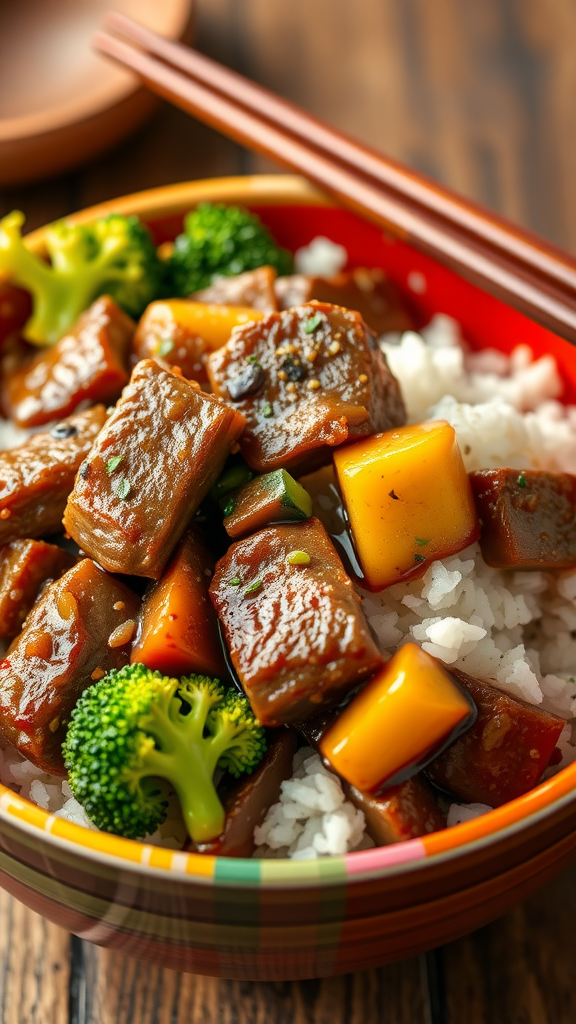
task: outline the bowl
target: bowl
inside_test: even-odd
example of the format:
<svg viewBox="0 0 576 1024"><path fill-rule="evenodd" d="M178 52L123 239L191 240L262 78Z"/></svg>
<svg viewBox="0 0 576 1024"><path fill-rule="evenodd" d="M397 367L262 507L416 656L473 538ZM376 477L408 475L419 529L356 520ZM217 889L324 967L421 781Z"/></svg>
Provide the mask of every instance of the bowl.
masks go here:
<svg viewBox="0 0 576 1024"><path fill-rule="evenodd" d="M5 6L2 12L3 57L0 66L0 185L17 184L62 171L92 157L137 127L158 101L133 76L91 50L90 39L110 5L110 0L22 0ZM114 7L163 35L176 40L186 34L191 15L192 0L165 0L160 4L152 0L115 0Z"/></svg>
<svg viewBox="0 0 576 1024"><path fill-rule="evenodd" d="M230 978L267 980L313 978L370 967L405 957L465 934L505 912L568 864L576 853L576 763L518 799L483 816L447 830L391 846L313 861L226 859L176 852L85 829L44 811L0 786L0 884L30 907L83 938L171 968ZM79 213L70 220L81 222L111 211L139 214L151 227L159 243L175 236L186 210L203 200L241 203L258 212L282 244L295 249L321 233L348 247L351 264L382 266L410 298L416 320L424 324L435 310L457 317L474 348L489 344L507 352L520 337L538 353L553 352L565 376L567 399L576 392L576 357L570 345L449 270L332 202L300 178L280 175L209 180L166 187L122 198ZM28 236L32 249L42 252L44 233L43 228Z"/></svg>

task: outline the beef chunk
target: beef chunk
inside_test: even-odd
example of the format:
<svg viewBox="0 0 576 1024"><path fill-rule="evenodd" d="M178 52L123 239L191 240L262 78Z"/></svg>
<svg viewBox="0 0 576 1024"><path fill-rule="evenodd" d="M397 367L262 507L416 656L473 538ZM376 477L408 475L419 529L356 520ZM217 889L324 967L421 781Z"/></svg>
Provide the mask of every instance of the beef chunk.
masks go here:
<svg viewBox="0 0 576 1024"><path fill-rule="evenodd" d="M561 732L565 724L564 720L506 694L482 680L472 678L462 671L452 669L452 674L470 693L478 709L478 716L475 724L440 755L426 770L433 782L467 802L477 802L497 807L527 792L537 784L549 762Z"/></svg>
<svg viewBox="0 0 576 1024"><path fill-rule="evenodd" d="M442 811L434 790L423 774L421 773L398 785L387 788L379 795L363 792L347 783L343 784L346 795L365 815L367 831L378 847L420 837L446 827L446 817Z"/></svg>
<svg viewBox="0 0 576 1024"><path fill-rule="evenodd" d="M169 557L202 500L218 476L243 427L243 416L180 376L164 369L151 359L138 363L119 403L95 443L84 471L78 475L66 508L64 520L66 529L79 546L108 570L158 579Z"/></svg>
<svg viewBox="0 0 576 1024"><path fill-rule="evenodd" d="M209 376L214 392L233 404L246 415L247 425L240 442L243 456L251 467L258 472L298 467L300 474L329 461L334 446L403 424L405 413L397 382L390 372L375 338L358 313L326 304L312 303L278 313L236 329L227 345L210 356L208 363Z"/></svg>
<svg viewBox="0 0 576 1024"><path fill-rule="evenodd" d="M13 637L18 633L42 586L46 581L57 579L75 563L76 558L55 545L36 540L26 539L18 539L0 547L0 637Z"/></svg>
<svg viewBox="0 0 576 1024"><path fill-rule="evenodd" d="M185 378L202 382L207 381L206 362L211 347L186 320L179 312L185 306L185 302L179 301L155 302L148 306L140 320L133 339L132 358L133 364L143 359L156 359L166 366L178 366Z"/></svg>
<svg viewBox="0 0 576 1024"><path fill-rule="evenodd" d="M480 544L483 557L488 565L503 569L566 569L576 567L576 476L560 473L506 468L473 472L470 477L475 502L482 525Z"/></svg>
<svg viewBox="0 0 576 1024"><path fill-rule="evenodd" d="M224 631L232 662L256 715L263 724L275 726L304 719L318 711L320 705L334 703L382 665L383 660L370 634L351 581L321 523L313 518L301 524L271 527L233 545L217 565L210 592ZM310 560L294 559L295 552L304 553Z"/></svg>
<svg viewBox="0 0 576 1024"><path fill-rule="evenodd" d="M389 332L405 331L413 326L412 319L398 291L381 269L358 268L350 272L343 272L329 278L298 274L277 278L274 287L280 309L286 309L315 300L336 305L358 311L368 326L379 335Z"/></svg>
<svg viewBox="0 0 576 1024"><path fill-rule="evenodd" d="M0 453L0 543L5 543L19 537L33 538L62 531L62 517L68 496L72 490L75 476L106 419L106 411L102 404L56 424L49 432L36 434L21 447Z"/></svg>
<svg viewBox="0 0 576 1024"><path fill-rule="evenodd" d="M279 799L282 782L292 776L294 755L297 748L297 735L292 729L284 728L275 733L263 760L252 774L236 783L223 794L223 803L226 814L224 831L218 838L198 846L199 852L216 856L241 857L251 857L255 849L254 828L261 824L268 810Z"/></svg>
<svg viewBox="0 0 576 1024"><path fill-rule="evenodd" d="M259 476L227 494L220 502L224 515L224 526L229 536L235 539L258 530L270 524L304 520L312 515L312 501L307 491L284 470L278 470L271 473Z"/></svg>
<svg viewBox="0 0 576 1024"><path fill-rule="evenodd" d="M193 294L189 297L196 301L208 303L247 307L260 310L266 313L274 312L279 308L275 292L276 270L270 266L263 266L259 268L232 276L220 276L214 279L211 285L204 289Z"/></svg>
<svg viewBox="0 0 576 1024"><path fill-rule="evenodd" d="M124 585L103 571L89 559L83 559L58 580L48 585L27 618L23 632L13 641L4 660L0 665L0 731L26 757L45 772L65 775L61 749L71 712L83 690L112 669L120 668L128 662L130 631L124 631L128 639L117 647L113 634L119 627L135 620L140 600Z"/></svg>
<svg viewBox="0 0 576 1024"><path fill-rule="evenodd" d="M73 329L52 347L25 358L5 376L2 389L3 406L10 417L23 427L38 426L68 415L83 401L108 403L115 400L128 379L127 364L130 344L135 324L109 296L103 296L81 315Z"/></svg>
<svg viewBox="0 0 576 1024"><path fill-rule="evenodd" d="M132 649L131 663L141 662L151 668L175 677L193 673L220 676L226 673L216 615L208 594L208 590L214 567L214 560L207 548L199 528L194 523L188 529L171 561L166 568L160 580L151 584L143 602L137 640Z"/></svg>

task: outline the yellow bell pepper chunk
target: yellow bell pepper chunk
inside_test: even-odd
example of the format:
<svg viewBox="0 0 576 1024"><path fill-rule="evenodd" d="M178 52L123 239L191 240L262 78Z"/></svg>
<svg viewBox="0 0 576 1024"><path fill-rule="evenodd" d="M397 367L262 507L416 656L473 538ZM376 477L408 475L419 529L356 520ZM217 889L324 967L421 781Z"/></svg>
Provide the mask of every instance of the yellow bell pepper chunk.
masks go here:
<svg viewBox="0 0 576 1024"><path fill-rule="evenodd" d="M376 590L423 575L431 562L459 551L478 538L480 531L471 488L453 428L444 420L393 429L334 451L334 461L340 488L347 511L355 547L368 589Z"/></svg>
<svg viewBox="0 0 576 1024"><path fill-rule="evenodd" d="M407 766L419 763L469 717L471 725L474 715L473 706L438 661L414 644L408 642L368 683L344 710L321 740L320 749L337 773L361 791L368 792L376 790Z"/></svg>
<svg viewBox="0 0 576 1024"><path fill-rule="evenodd" d="M173 299L165 301L158 301L151 304L144 313L149 329L152 323L158 330L160 336L168 330L168 336L172 337L169 327L176 325L191 335L195 335L203 339L211 350L220 349L229 339L233 328L249 322L262 319L265 314L261 311L249 308L196 302L183 299Z"/></svg>

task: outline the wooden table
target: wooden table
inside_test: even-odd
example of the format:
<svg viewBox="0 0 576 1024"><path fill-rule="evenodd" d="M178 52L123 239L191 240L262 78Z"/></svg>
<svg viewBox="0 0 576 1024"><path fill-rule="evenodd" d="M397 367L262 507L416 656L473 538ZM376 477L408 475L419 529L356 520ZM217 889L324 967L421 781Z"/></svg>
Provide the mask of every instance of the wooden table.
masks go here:
<svg viewBox="0 0 576 1024"><path fill-rule="evenodd" d="M576 91L576 6L570 0L303 0L197 0L197 43L199 47L403 161L496 208L571 249L576 250L576 140L574 102ZM353 1024L572 1024L576 1018L575 958L576 867L500 921L435 953L381 969L329 981L271 985L219 981L158 970L93 947L47 923L4 894L0 895L0 1024ZM137 189L185 179L275 169L173 110L164 107L139 134L119 149L78 172L34 187L11 189L0 196L0 212L17 206L26 212L30 228L97 201Z"/></svg>

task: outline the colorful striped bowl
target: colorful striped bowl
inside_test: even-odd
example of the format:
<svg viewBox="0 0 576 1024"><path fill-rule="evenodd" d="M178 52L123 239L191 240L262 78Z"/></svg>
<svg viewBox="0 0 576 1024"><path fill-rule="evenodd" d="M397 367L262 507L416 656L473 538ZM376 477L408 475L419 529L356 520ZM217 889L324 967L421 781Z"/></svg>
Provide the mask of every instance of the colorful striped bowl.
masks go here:
<svg viewBox="0 0 576 1024"><path fill-rule="evenodd" d="M576 763L525 796L476 820L430 836L389 847L311 862L224 859L174 852L83 829L43 811L0 786L0 883L24 903L84 938L177 969L232 978L257 979L292 979L317 977L364 968L407 956L461 935L495 918L551 877L574 857L576 846ZM415 315L423 324L435 310L452 314L462 323L466 338L477 348L487 345L506 351L522 340L538 353L553 352L564 370L567 399L576 393L576 360L569 344L404 244L336 206L297 177L265 176L188 183L137 194L84 211L72 219L82 222L112 210L138 214L150 224L159 242L174 237L184 212L201 200L239 202L257 211L284 245L295 248L321 233L348 247L351 265L380 265L412 298ZM42 251L43 230L28 237L32 248Z"/></svg>

